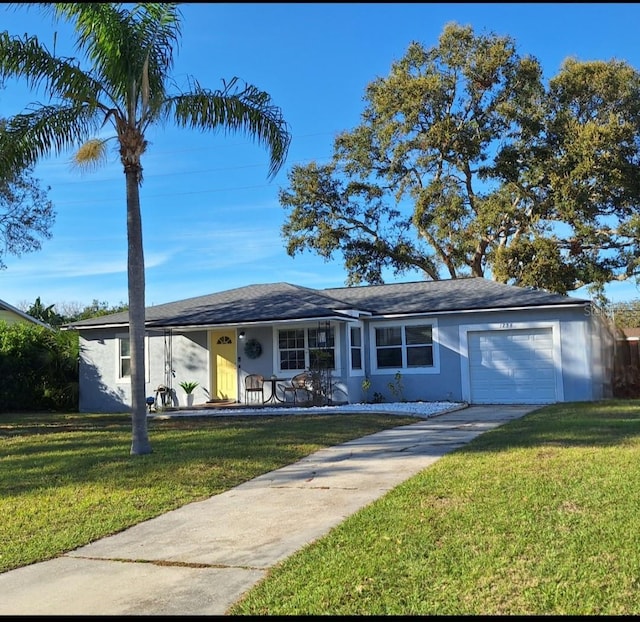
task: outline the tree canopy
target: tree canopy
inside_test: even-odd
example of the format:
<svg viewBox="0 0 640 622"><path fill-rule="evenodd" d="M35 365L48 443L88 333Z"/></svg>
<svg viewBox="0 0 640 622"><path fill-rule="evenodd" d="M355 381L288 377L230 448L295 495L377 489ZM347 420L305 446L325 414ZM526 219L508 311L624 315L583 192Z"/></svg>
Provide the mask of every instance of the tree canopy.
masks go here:
<svg viewBox="0 0 640 622"><path fill-rule="evenodd" d="M398 275L416 269L427 279L490 276L499 281L564 293L585 285L601 295L604 283L640 275L638 203L640 199L640 73L622 61L564 62L558 75L545 86L541 64L533 57L519 55L512 37L473 33L473 28L452 23L445 27L436 46L429 49L413 41L403 58L393 63L389 75L368 84L360 125L335 137L332 161L293 166L288 173L289 187L280 189L279 199L287 214L282 233L290 256L309 250L328 260L341 254L347 274L347 285L383 282L385 268Z"/></svg>
<svg viewBox="0 0 640 622"><path fill-rule="evenodd" d="M625 302L621 302L613 304L608 309L609 313L612 318L615 325L619 328L640 328L640 299L636 299Z"/></svg>
<svg viewBox="0 0 640 622"><path fill-rule="evenodd" d="M48 188L43 188L33 173L33 167L20 166L2 171L0 178L0 269L6 269L6 255L10 254L18 257L25 253L34 252L41 249L43 241L52 238L51 230L55 222L55 212L52 202L47 198ZM0 119L0 133L4 132L5 122Z"/></svg>
<svg viewBox="0 0 640 622"><path fill-rule="evenodd" d="M56 303L45 306L42 302L40 297L38 296L33 304L25 303L18 305L19 308L29 315L46 323L55 328L58 328L65 324L90 318L98 317L127 310L129 308L123 303L111 306L107 301L100 301L93 299L92 304L83 306L79 303L73 302L68 302Z"/></svg>

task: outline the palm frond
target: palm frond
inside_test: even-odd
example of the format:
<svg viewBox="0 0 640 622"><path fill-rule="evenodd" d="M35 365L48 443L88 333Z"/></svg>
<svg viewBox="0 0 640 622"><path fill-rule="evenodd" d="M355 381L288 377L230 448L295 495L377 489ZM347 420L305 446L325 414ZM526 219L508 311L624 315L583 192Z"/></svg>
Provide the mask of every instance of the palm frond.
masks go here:
<svg viewBox="0 0 640 622"><path fill-rule="evenodd" d="M164 76L168 75L174 64L174 57L178 50L181 33L181 24L182 16L178 8L178 3L143 3L137 5L135 9L131 11L131 16L139 17L136 27L142 42L140 47L149 51L149 56L157 62L160 74Z"/></svg>
<svg viewBox="0 0 640 622"><path fill-rule="evenodd" d="M75 60L55 57L34 36L14 37L3 31L0 35L0 77L24 78L28 86L37 89L42 88L47 95L52 99L68 97L71 93L76 101L84 98L86 102L101 92L101 83L93 79L92 75L82 71Z"/></svg>
<svg viewBox="0 0 640 622"><path fill-rule="evenodd" d="M238 80L234 78L223 90L212 91L202 88L197 82L193 82L191 92L169 98L165 104L171 109L176 122L179 126L203 130L237 131L242 133L268 148L270 152L269 178L273 178L285 162L291 138L288 125L283 118L280 109L274 105L268 93L262 91L251 85L246 86L240 90L236 86Z"/></svg>
<svg viewBox="0 0 640 622"><path fill-rule="evenodd" d="M34 166L40 158L52 154L58 155L83 142L96 133L101 123L91 105L82 104L69 106L40 106L31 112L16 115L9 120L0 135L0 172L18 170L22 167Z"/></svg>
<svg viewBox="0 0 640 622"><path fill-rule="evenodd" d="M99 75L103 84L109 84L113 90L112 99L123 105L130 120L151 114L165 98L166 81L174 62L174 52L178 44L181 17L176 3L140 3L124 8L120 3L55 3L48 5L41 3L57 17L62 17L74 22L78 38L78 49L84 52L93 65L95 73Z"/></svg>

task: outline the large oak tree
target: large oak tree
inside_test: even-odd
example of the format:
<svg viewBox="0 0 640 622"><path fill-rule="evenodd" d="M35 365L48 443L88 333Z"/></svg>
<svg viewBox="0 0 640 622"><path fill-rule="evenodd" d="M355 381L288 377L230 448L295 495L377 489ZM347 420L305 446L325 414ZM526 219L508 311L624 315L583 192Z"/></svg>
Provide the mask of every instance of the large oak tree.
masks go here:
<svg viewBox="0 0 640 622"><path fill-rule="evenodd" d="M34 175L32 167L17 167L16 169L3 171L0 177L0 269L6 269L6 255L13 255L19 257L23 254L37 251L41 249L43 241L52 238L51 230L55 222L55 211L52 203L47 196L49 188L44 188ZM4 128L4 122L0 120L0 134Z"/></svg>
<svg viewBox="0 0 640 622"><path fill-rule="evenodd" d="M437 45L429 50L413 41L402 59L393 63L390 74L367 85L360 126L336 136L332 161L294 166L288 173L289 188L280 189L280 202L288 214L282 230L290 256L309 250L328 260L341 254L347 273L347 284L383 282L385 268L398 274L417 269L427 279L490 276L498 280L565 293L588 283L599 293L605 282L638 274L638 202L640 198L639 140L640 136L640 74L625 63L616 61L580 63L569 59L546 87L541 66L534 57L519 55L511 37L475 34L471 28L449 23L444 29Z"/></svg>

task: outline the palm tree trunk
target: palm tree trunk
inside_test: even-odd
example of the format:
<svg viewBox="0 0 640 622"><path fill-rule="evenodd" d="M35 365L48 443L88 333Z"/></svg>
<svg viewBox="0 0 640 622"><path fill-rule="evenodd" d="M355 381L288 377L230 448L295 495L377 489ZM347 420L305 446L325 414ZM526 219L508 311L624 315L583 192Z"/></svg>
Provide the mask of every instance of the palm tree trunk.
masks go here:
<svg viewBox="0 0 640 622"><path fill-rule="evenodd" d="M145 282L144 259L139 189L140 166L125 166L127 210L128 268L129 328L131 372L132 420L132 436L131 455L149 454L152 450L148 436L146 399L145 390L146 383L145 368Z"/></svg>

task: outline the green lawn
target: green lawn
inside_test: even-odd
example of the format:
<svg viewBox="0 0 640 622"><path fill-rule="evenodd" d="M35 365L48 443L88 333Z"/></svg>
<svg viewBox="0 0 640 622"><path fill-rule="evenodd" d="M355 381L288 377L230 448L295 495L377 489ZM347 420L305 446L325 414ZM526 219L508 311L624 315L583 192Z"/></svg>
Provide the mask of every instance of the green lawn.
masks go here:
<svg viewBox="0 0 640 622"><path fill-rule="evenodd" d="M0 572L48 559L186 504L218 494L254 477L292 463L322 448L398 425L416 422L415 418L384 415L341 415L197 417L149 420L149 432L153 453L145 456L130 457L131 435L130 417L124 415L0 414Z"/></svg>
<svg viewBox="0 0 640 622"><path fill-rule="evenodd" d="M482 435L434 464L342 523L323 538L282 563L228 612L236 615L640 615L640 403L636 401L609 401L601 403L548 406Z"/></svg>
<svg viewBox="0 0 640 622"><path fill-rule="evenodd" d="M640 401L613 401L548 406L484 434L451 453L346 520L321 539L284 561L229 611L233 615L640 615ZM173 419L150 421L151 456L129 457L130 427L128 417L88 415L0 415L0 571L50 558L189 502L211 496L265 472L293 462L325 446L415 421L411 418L367 414Z"/></svg>

